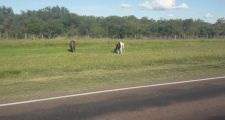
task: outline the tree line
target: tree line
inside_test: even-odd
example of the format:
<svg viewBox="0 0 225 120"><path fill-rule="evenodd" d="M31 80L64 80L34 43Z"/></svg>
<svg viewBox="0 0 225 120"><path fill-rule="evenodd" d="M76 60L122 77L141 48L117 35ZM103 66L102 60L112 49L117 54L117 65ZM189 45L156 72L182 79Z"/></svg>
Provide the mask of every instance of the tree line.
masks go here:
<svg viewBox="0 0 225 120"><path fill-rule="evenodd" d="M203 20L197 19L198 20L188 19L183 20L181 19L173 19L169 20L165 19L156 20L152 19L148 19L147 17L138 18L134 16L126 16L122 17L116 16L101 17L91 16L81 16L70 12L67 8L58 6L52 7L48 7L38 10L31 10L23 11L19 14L15 14L12 8L4 6L0 6L0 39L46 39L46 38L50 39L59 36L68 36L70 37L75 36L95 38L117 38L121 39L128 38L171 38L175 39L190 38L225 38L225 18L219 18L215 24L204 22Z"/></svg>

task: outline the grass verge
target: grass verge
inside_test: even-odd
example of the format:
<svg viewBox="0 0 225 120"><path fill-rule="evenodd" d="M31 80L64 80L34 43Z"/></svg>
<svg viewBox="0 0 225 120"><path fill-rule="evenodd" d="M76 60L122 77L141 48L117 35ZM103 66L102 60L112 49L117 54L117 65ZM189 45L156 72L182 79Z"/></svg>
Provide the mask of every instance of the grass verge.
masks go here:
<svg viewBox="0 0 225 120"><path fill-rule="evenodd" d="M78 47L76 53L71 53L67 51L68 47L68 41L63 39L59 40L44 40L18 41L14 40L4 41L0 41L0 101L8 101L18 99L32 98L52 95L53 96L63 94L76 93L97 90L131 86L155 83L172 80L178 80L218 76L224 75L225 67L225 40L173 40L169 41L151 40L124 40L126 49L124 55L118 55L111 52L117 40L78 40Z"/></svg>

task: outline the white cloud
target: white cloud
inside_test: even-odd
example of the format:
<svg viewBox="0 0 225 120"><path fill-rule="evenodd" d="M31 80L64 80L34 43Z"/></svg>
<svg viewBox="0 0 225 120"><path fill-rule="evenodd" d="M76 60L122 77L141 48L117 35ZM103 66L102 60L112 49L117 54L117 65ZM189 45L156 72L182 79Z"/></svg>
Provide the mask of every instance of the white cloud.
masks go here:
<svg viewBox="0 0 225 120"><path fill-rule="evenodd" d="M140 7L144 9L155 10L161 10L176 9L184 9L189 8L187 4L185 3L178 4L177 5L176 0L153 0L152 2L146 1L143 3L139 4L139 8Z"/></svg>
<svg viewBox="0 0 225 120"><path fill-rule="evenodd" d="M205 16L206 19L214 18L214 15L210 13L207 13Z"/></svg>
<svg viewBox="0 0 225 120"><path fill-rule="evenodd" d="M124 3L120 4L120 7L123 8L131 8L132 6L131 5L126 3Z"/></svg>

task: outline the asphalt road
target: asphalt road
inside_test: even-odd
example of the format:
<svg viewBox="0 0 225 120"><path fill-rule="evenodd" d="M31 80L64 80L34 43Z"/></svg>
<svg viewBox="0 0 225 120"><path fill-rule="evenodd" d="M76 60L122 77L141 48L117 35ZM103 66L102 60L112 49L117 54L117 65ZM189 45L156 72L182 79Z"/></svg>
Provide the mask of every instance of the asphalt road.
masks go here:
<svg viewBox="0 0 225 120"><path fill-rule="evenodd" d="M206 81L162 86L153 87L113 92L97 94L53 100L9 106L4 106L0 107L0 120L225 120L225 78L221 79Z"/></svg>

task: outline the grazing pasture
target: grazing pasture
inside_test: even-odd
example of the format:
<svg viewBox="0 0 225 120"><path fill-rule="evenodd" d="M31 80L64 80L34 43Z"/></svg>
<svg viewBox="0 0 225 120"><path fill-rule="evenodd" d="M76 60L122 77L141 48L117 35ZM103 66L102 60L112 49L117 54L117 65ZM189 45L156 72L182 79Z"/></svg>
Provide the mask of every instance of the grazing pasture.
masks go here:
<svg viewBox="0 0 225 120"><path fill-rule="evenodd" d="M202 78L216 76L221 76L225 75L225 40L203 40L205 39L194 40L121 40L126 44L125 53L121 55L113 53L114 45L120 40L96 40L78 39L75 53L67 52L69 40L65 39L56 39L54 40L0 40L0 101L8 101L13 100L34 98L67 94L106 89L156 83L171 80L178 80L197 78Z"/></svg>

